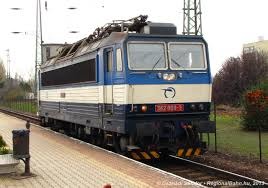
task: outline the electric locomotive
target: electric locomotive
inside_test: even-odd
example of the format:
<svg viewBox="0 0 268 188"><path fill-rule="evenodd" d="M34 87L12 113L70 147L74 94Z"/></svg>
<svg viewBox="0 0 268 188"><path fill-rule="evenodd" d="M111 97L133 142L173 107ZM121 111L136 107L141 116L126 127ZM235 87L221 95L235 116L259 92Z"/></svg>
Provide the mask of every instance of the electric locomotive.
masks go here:
<svg viewBox="0 0 268 188"><path fill-rule="evenodd" d="M211 76L209 63L208 46L202 36L193 36L177 35L176 27L172 24L166 23L154 23L146 21L147 16L140 16L124 21L114 21L101 28L97 28L93 34L73 44L55 45L44 45L45 62L41 65L40 76L39 105L39 114L44 125L48 125L56 130L63 129L66 133L82 138L89 138L92 143L99 145L112 145L118 152L125 153L138 160L157 158L165 154L172 154L182 157L188 157L202 154L206 147L206 143L201 140L202 133L214 132L216 126L209 120L211 99Z"/></svg>

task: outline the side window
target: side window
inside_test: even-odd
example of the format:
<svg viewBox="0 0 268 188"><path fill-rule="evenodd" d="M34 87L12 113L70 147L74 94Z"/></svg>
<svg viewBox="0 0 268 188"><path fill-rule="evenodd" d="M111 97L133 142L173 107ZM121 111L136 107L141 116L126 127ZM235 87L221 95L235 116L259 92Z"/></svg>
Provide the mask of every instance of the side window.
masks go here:
<svg viewBox="0 0 268 188"><path fill-rule="evenodd" d="M116 56L117 70L118 72L123 71L123 68L122 63L123 65L122 60L122 52L120 48L119 47L116 51Z"/></svg>
<svg viewBox="0 0 268 188"><path fill-rule="evenodd" d="M108 66L106 68L107 72L112 72L113 58L113 51L111 50L112 51L107 51L106 54L107 62L106 66Z"/></svg>
<svg viewBox="0 0 268 188"><path fill-rule="evenodd" d="M45 50L46 48L46 59L49 59L50 57L50 47L46 47Z"/></svg>
<svg viewBox="0 0 268 188"><path fill-rule="evenodd" d="M88 60L78 63L74 64L64 67L41 73L41 82L42 86L51 86L58 85L71 84L85 82L91 82L96 81L96 62L95 58L93 59Z"/></svg>

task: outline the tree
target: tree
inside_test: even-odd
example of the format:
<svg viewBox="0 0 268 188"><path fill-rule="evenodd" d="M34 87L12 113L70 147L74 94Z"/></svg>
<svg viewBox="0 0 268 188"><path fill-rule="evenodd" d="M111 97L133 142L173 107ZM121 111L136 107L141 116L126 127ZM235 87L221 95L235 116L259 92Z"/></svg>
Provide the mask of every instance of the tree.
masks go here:
<svg viewBox="0 0 268 188"><path fill-rule="evenodd" d="M15 73L15 77L10 79L9 80L5 85L6 85L6 90L3 96L3 99L6 100L13 100L27 98L25 97L30 96L27 94L32 92L31 83L30 81L26 81L17 73Z"/></svg>
<svg viewBox="0 0 268 188"><path fill-rule="evenodd" d="M213 97L217 104L228 104L237 105L239 102L239 97L242 90L240 80L241 65L241 61L240 57L230 57L223 65L219 72L215 75L213 82Z"/></svg>
<svg viewBox="0 0 268 188"><path fill-rule="evenodd" d="M5 94L3 98L5 99L3 100L12 100L19 99L23 99L23 98L25 95L25 91L22 91L24 90L20 87L18 86L16 87L10 88Z"/></svg>
<svg viewBox="0 0 268 188"><path fill-rule="evenodd" d="M6 72L3 61L2 60L1 58L0 61L0 82L3 82L5 80L6 76Z"/></svg>
<svg viewBox="0 0 268 188"><path fill-rule="evenodd" d="M19 85L22 90L26 92L32 92L32 89L29 83L27 82L23 82L25 81L21 82L20 83Z"/></svg>
<svg viewBox="0 0 268 188"><path fill-rule="evenodd" d="M3 88L4 86L4 82L6 77L6 73L4 65L2 59L0 59L0 88Z"/></svg>
<svg viewBox="0 0 268 188"><path fill-rule="evenodd" d="M267 53L261 52L255 52L253 53L245 53L240 56L242 57L231 57L227 59L220 70L215 76L213 82L213 96L217 104L240 105L242 96L245 91L251 87L259 83L268 76L268 57Z"/></svg>
<svg viewBox="0 0 268 188"><path fill-rule="evenodd" d="M248 89L253 86L260 83L263 80L267 77L268 73L268 54L264 52L256 52L254 53L244 53L241 58L243 63L242 62L241 69L242 67L241 74L241 82L242 86L244 89Z"/></svg>
<svg viewBox="0 0 268 188"><path fill-rule="evenodd" d="M35 77L34 70L31 70L29 73L29 80L28 78L27 82L30 86L31 87L31 91L34 92L35 86L36 88L35 83Z"/></svg>

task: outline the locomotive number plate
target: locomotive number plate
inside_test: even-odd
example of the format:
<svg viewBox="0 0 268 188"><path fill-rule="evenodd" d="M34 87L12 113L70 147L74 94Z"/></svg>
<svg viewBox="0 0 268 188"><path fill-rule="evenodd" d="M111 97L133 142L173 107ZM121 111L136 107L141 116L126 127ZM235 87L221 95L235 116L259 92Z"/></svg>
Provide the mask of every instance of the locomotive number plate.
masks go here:
<svg viewBox="0 0 268 188"><path fill-rule="evenodd" d="M157 104L159 105L155 105L155 112L180 112L184 111L184 105L182 104Z"/></svg>

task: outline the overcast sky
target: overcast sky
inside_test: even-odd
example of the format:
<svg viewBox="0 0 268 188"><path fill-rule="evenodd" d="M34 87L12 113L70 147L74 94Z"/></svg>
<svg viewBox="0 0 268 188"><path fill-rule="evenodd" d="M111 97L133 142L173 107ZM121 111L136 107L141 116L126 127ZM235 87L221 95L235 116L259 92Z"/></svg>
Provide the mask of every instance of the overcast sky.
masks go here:
<svg viewBox="0 0 268 188"><path fill-rule="evenodd" d="M116 19L128 19L144 13L149 16L148 20L158 22L168 22L176 24L179 35L182 31L183 19L182 9L183 5L183 0L167 0L163 1L139 0L100 0L96 1L88 0L47 0L48 8L46 12L44 8L45 1L41 0L43 23L43 41L46 43L62 43L66 42L71 43L87 36L93 32L95 28ZM220 68L223 62L230 56L238 56L241 52L243 43L257 41L259 36L263 36L268 40L267 10L268 4L268 0L202 0L202 8L203 34L209 45L212 73L215 74ZM1 1L0 12L0 22L1 26L0 33L0 56L6 64L6 49L10 49L11 69L11 76L16 72L26 78L28 78L31 72L34 73L35 51L35 28L36 0L7 0ZM19 31L25 33L15 35L10 32ZM9 8L18 7L22 9L15 11ZM69 10L68 7L77 7L77 10ZM72 34L68 32L74 30L80 33Z"/></svg>

